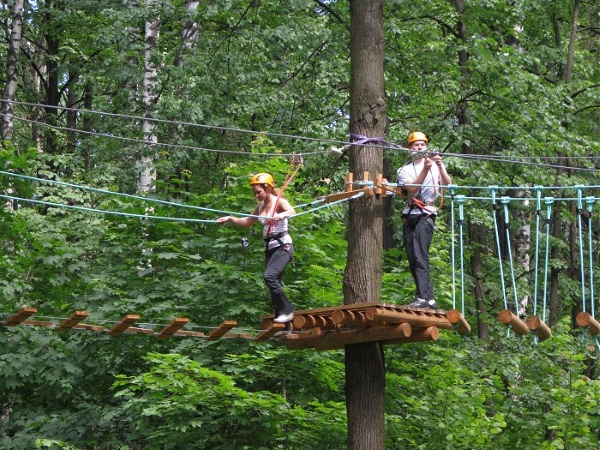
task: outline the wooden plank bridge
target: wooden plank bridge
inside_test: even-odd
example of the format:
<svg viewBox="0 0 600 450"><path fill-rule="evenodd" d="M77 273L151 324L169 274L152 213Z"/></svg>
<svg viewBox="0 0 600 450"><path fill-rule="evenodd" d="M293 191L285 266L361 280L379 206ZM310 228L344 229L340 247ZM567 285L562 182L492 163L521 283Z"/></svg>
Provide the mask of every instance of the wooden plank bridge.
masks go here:
<svg viewBox="0 0 600 450"><path fill-rule="evenodd" d="M290 350L312 348L319 350L338 349L350 344L379 341L385 344L400 344L412 342L433 341L439 339L439 329L455 330L460 334L468 334L471 328L458 310L444 311L376 303L363 303L297 311L293 320L290 324L273 323L274 315L261 316L259 333L236 333L237 321L227 320L212 328L209 332L193 331L183 329L190 319L179 317L158 329L147 326L136 325L141 316L128 313L109 327L83 323L91 315L85 311L75 311L67 318L61 320L57 323L45 320L34 320L33 316L39 311L35 308L24 308L6 318L0 324L6 327L14 327L22 325L46 327L62 333L72 330L85 330L103 333L109 336L115 336L123 334L138 334L151 335L160 339L179 336L205 338L209 340L228 338L249 339L259 341L269 339L277 339Z"/></svg>

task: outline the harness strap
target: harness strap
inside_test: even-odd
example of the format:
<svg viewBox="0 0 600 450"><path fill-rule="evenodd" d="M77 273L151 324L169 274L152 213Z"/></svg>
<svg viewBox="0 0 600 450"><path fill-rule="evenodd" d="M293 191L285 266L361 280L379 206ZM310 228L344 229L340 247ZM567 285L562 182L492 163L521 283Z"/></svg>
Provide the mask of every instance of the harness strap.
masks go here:
<svg viewBox="0 0 600 450"><path fill-rule="evenodd" d="M284 236L288 234L287 230L286 232L283 232L275 234L268 235L264 240L266 249L269 250L268 247L270 242L274 240L278 242L279 246L274 248L285 245L281 240Z"/></svg>

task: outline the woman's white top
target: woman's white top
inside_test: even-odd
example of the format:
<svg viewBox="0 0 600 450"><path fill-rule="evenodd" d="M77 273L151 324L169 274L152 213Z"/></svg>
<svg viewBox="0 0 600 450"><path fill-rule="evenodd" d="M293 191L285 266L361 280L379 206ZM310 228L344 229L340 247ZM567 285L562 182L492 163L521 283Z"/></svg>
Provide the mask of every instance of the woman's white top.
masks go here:
<svg viewBox="0 0 600 450"><path fill-rule="evenodd" d="M271 249L280 246L280 240L282 244L292 244L292 239L288 232L288 220L287 218L277 221L273 221L265 217L261 217L257 220L263 225L263 237L266 241L269 237L281 235L278 239L271 239L267 244L267 249ZM264 202L260 202L258 210L259 216L263 216Z"/></svg>

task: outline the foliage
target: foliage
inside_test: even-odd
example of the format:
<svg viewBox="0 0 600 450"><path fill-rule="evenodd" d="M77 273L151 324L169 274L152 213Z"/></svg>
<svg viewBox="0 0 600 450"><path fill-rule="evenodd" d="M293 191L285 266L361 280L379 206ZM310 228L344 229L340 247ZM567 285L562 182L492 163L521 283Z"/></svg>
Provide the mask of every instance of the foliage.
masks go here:
<svg viewBox="0 0 600 450"><path fill-rule="evenodd" d="M598 443L598 381L582 376L582 363L586 356L579 344L564 329L548 340L537 345L512 337L496 339L490 348L485 348L480 341L467 338L457 345L456 338L444 336L438 345L427 348L423 346L405 346L388 353L388 425L391 430L388 434L389 446L397 448L473 449L518 448L592 448ZM573 408L579 412L572 416Z"/></svg>
<svg viewBox="0 0 600 450"><path fill-rule="evenodd" d="M148 354L147 358L151 365L150 372L130 377L118 376L115 385L117 399L122 396L127 400L124 412L138 433L145 438L147 447L164 449L177 448L219 449L238 448L267 448L292 442L299 448L332 448L344 433L343 406L313 401L307 410L289 405L282 397L267 391L250 392L237 388L231 378L219 372L205 368L185 357L173 354L169 355ZM304 435L305 446L296 439ZM311 439L307 440L304 433L309 431ZM318 433L316 427L328 432Z"/></svg>

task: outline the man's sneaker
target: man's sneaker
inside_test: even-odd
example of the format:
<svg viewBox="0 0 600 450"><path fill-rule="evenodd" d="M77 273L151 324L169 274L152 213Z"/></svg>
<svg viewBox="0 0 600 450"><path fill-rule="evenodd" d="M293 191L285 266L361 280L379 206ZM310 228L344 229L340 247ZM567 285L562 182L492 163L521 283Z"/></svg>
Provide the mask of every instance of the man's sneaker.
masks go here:
<svg viewBox="0 0 600 450"><path fill-rule="evenodd" d="M282 330L277 332L272 336L275 337L281 337L286 336L291 334L291 331L286 330Z"/></svg>
<svg viewBox="0 0 600 450"><path fill-rule="evenodd" d="M284 314L280 315L274 319L274 322L279 323L286 323L291 321L294 317L294 312L292 312L288 314Z"/></svg>
<svg viewBox="0 0 600 450"><path fill-rule="evenodd" d="M408 305L409 307L420 308L438 309L437 303L432 299L429 300L425 299L417 298L416 300Z"/></svg>

